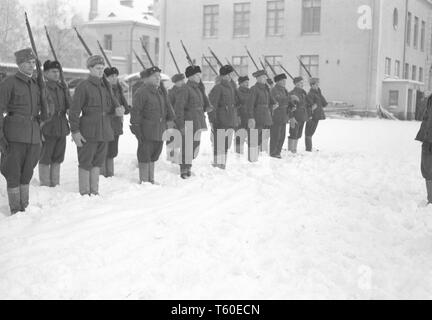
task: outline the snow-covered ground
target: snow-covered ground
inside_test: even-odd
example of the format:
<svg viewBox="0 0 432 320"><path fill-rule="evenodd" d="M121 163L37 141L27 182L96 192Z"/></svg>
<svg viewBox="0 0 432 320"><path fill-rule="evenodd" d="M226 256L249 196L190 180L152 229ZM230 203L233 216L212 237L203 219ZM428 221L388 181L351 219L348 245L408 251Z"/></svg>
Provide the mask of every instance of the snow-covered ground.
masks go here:
<svg viewBox="0 0 432 320"><path fill-rule="evenodd" d="M178 177L178 168L162 159L157 166L157 176L160 186L137 185L136 141L129 133L122 137L120 155L116 162L117 178L101 180L101 197L83 198L77 194L76 149L69 143L66 162L62 171L62 186L54 190L39 187L36 174L31 186L31 206L26 213L9 217L4 179L0 177L0 299L28 298L93 299L254 299L323 298L373 299L382 298L432 298L432 208L422 208L418 206L425 198L424 182L419 171L420 145L413 140L420 124L413 122L397 122L374 120L328 120L320 124L315 142L320 152L312 154L301 153L296 157L284 155L284 160L270 159L266 156L253 165L231 153L227 172L211 167L211 150L208 134L204 135L201 155L194 165L196 177L185 182Z"/></svg>

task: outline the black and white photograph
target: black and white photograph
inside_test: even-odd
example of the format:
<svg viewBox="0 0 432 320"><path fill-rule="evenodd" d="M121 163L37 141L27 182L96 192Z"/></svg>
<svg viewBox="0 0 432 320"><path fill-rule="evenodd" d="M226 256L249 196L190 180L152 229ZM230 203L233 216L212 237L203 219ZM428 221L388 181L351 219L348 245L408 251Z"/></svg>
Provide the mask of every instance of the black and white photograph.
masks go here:
<svg viewBox="0 0 432 320"><path fill-rule="evenodd" d="M265 308L256 301L317 300L432 300L432 0L0 0L0 300L96 300L173 301L170 306L153 319L170 319L239 316L265 316ZM174 301L223 301L245 301L241 304L188 305Z"/></svg>

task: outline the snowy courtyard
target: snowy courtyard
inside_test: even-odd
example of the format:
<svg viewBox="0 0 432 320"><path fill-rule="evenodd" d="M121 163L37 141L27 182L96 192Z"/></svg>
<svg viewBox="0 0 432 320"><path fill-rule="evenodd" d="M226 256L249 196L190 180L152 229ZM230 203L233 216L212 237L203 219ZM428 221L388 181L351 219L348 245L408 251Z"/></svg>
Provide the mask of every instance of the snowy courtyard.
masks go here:
<svg viewBox="0 0 432 320"><path fill-rule="evenodd" d="M4 178L0 177L0 299L7 299L345 299L397 299L432 298L432 209L419 206L426 198L424 182L420 173L420 143L414 141L420 123L369 119L335 120L321 122L314 143L321 151L310 154L304 153L304 140L299 144L301 153L295 156L283 154L284 160L271 159L266 154L254 165L231 151L226 172L213 168L209 133L204 134L200 156L194 164L195 177L187 181L180 180L178 167L166 161L165 152L157 165L156 178L160 186L138 185L138 170L136 162L136 140L129 132L120 139L120 155L116 160L116 177L112 179L101 178L100 197L84 198L78 194L76 150L68 138L66 161L62 168L62 186L56 189L40 188L36 169L31 188L31 202L28 211L9 218Z"/></svg>

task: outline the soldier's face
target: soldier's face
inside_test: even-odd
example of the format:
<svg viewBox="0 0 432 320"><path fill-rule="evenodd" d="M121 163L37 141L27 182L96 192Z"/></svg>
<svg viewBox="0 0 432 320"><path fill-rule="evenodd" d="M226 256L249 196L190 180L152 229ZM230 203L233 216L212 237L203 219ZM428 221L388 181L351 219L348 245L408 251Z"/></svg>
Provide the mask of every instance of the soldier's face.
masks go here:
<svg viewBox="0 0 432 320"><path fill-rule="evenodd" d="M112 75L108 77L107 78L110 83L114 85L115 84L117 84L118 78L119 77L115 74L113 75Z"/></svg>
<svg viewBox="0 0 432 320"><path fill-rule="evenodd" d="M34 59L27 61L19 65L19 70L25 74L30 75L32 75L35 69L36 65L36 60Z"/></svg>
<svg viewBox="0 0 432 320"><path fill-rule="evenodd" d="M296 86L297 87L299 88L303 88L304 86L304 81L301 81L297 83Z"/></svg>
<svg viewBox="0 0 432 320"><path fill-rule="evenodd" d="M257 82L261 84L265 84L267 81L267 77L264 75L261 76L257 78Z"/></svg>
<svg viewBox="0 0 432 320"><path fill-rule="evenodd" d="M250 87L249 86L249 81L245 81L241 83L240 86L246 88Z"/></svg>
<svg viewBox="0 0 432 320"><path fill-rule="evenodd" d="M177 87L181 87L185 84L185 80L182 80L175 83L176 88Z"/></svg>
<svg viewBox="0 0 432 320"><path fill-rule="evenodd" d="M317 90L319 88L319 84L317 83L315 84L314 84L310 87L313 89Z"/></svg>
<svg viewBox="0 0 432 320"><path fill-rule="evenodd" d="M201 73L198 73L190 77L190 80L195 81L193 82L199 83L201 80Z"/></svg>
<svg viewBox="0 0 432 320"><path fill-rule="evenodd" d="M101 64L99 64L92 67L90 67L89 70L91 75L98 78L103 78L105 66Z"/></svg>
<svg viewBox="0 0 432 320"><path fill-rule="evenodd" d="M156 86L160 86L161 81L161 77L160 73L157 72L153 74L148 78L148 83L149 83Z"/></svg>
<svg viewBox="0 0 432 320"><path fill-rule="evenodd" d="M56 82L60 80L60 71L57 69L51 69L45 72L45 77L49 80L54 81Z"/></svg>
<svg viewBox="0 0 432 320"><path fill-rule="evenodd" d="M278 82L279 85L285 87L287 82L287 80L285 79L281 80Z"/></svg>

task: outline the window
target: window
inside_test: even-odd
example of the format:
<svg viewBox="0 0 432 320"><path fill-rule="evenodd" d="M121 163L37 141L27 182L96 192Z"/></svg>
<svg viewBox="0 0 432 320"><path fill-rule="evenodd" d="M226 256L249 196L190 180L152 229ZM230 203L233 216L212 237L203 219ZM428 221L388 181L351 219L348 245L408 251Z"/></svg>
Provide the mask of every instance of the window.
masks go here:
<svg viewBox="0 0 432 320"><path fill-rule="evenodd" d="M423 82L423 68L420 67L419 70L419 82Z"/></svg>
<svg viewBox="0 0 432 320"><path fill-rule="evenodd" d="M155 38L155 63L158 63L159 59L159 57L160 43L159 38Z"/></svg>
<svg viewBox="0 0 432 320"><path fill-rule="evenodd" d="M400 62L401 61L397 60L395 62L395 75L396 77L400 77Z"/></svg>
<svg viewBox="0 0 432 320"><path fill-rule="evenodd" d="M409 47L411 44L411 31L412 25L411 27L412 21L412 15L409 11L408 16L406 30L407 32L406 39L406 43Z"/></svg>
<svg viewBox="0 0 432 320"><path fill-rule="evenodd" d="M393 14L393 26L395 30L397 29L399 24L399 19L398 10L399 9L395 8Z"/></svg>
<svg viewBox="0 0 432 320"><path fill-rule="evenodd" d="M414 48L418 48L418 44L419 30L419 18L417 17L415 17L414 28L414 38L413 43L414 41Z"/></svg>
<svg viewBox="0 0 432 320"><path fill-rule="evenodd" d="M284 21L284 0L279 0L275 1L267 1L267 23L266 32L267 36L274 36L283 35Z"/></svg>
<svg viewBox="0 0 432 320"><path fill-rule="evenodd" d="M302 13L302 33L320 33L321 11L321 0L303 0Z"/></svg>
<svg viewBox="0 0 432 320"><path fill-rule="evenodd" d="M111 35L104 35L104 49L107 50L112 51L113 36Z"/></svg>
<svg viewBox="0 0 432 320"><path fill-rule="evenodd" d="M238 3L234 4L234 36L237 37L244 37L249 36L250 26L250 3Z"/></svg>
<svg viewBox="0 0 432 320"><path fill-rule="evenodd" d="M390 76L391 74L391 60L390 58L386 58L385 61L385 75Z"/></svg>
<svg viewBox="0 0 432 320"><path fill-rule="evenodd" d="M203 57L202 60L202 80L205 81L215 81L216 75L214 72ZM216 71L218 70L218 65L216 60L215 60L213 56L209 56L211 57L205 57L211 64Z"/></svg>
<svg viewBox="0 0 432 320"><path fill-rule="evenodd" d="M205 5L204 8L204 13L203 32L203 36L206 37L217 37L218 33L219 8L219 6L217 5Z"/></svg>
<svg viewBox="0 0 432 320"><path fill-rule="evenodd" d="M404 79L409 79L409 64L407 63L405 64L404 75Z"/></svg>
<svg viewBox="0 0 432 320"><path fill-rule="evenodd" d="M232 58L232 62L233 66L238 72L241 76L245 76L248 75L248 63L249 59L248 56L235 56L233 57Z"/></svg>
<svg viewBox="0 0 432 320"><path fill-rule="evenodd" d="M412 80L417 80L417 67L413 65L412 68Z"/></svg>
<svg viewBox="0 0 432 320"><path fill-rule="evenodd" d="M390 90L389 93L389 106L399 106L399 91L395 90Z"/></svg>
<svg viewBox="0 0 432 320"><path fill-rule="evenodd" d="M282 60L282 56L265 56L266 59L273 68L277 74L279 74L283 72L280 67L279 64Z"/></svg>
<svg viewBox="0 0 432 320"><path fill-rule="evenodd" d="M426 29L426 25L425 21L422 21L421 27L421 31L420 48L423 53L425 50L425 39Z"/></svg>
<svg viewBox="0 0 432 320"><path fill-rule="evenodd" d="M317 55L307 55L309 56L304 55L306 56L301 56L300 58L303 63L312 75L314 77L319 77L319 56ZM307 78L307 75L305 71L300 64L300 76Z"/></svg>
<svg viewBox="0 0 432 320"><path fill-rule="evenodd" d="M148 48L150 44L150 37L146 35L145 35L141 37L143 43L146 48Z"/></svg>

